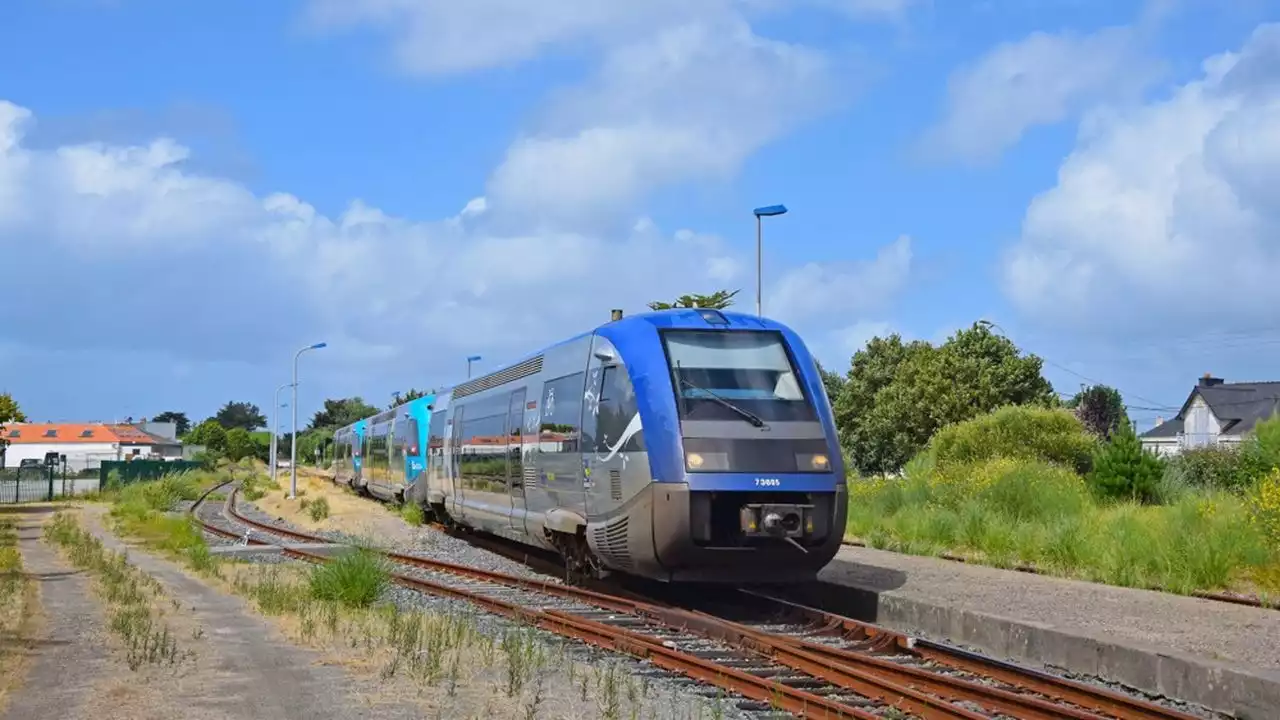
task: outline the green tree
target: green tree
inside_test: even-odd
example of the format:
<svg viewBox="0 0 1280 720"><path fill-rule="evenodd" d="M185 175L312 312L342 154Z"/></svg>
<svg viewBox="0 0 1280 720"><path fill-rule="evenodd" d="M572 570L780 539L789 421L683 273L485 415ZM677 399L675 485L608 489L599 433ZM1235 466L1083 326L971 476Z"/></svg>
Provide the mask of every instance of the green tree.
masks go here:
<svg viewBox="0 0 1280 720"><path fill-rule="evenodd" d="M316 412L308 427L312 429L327 428L340 428L365 418L371 417L379 412L378 408L368 404L360 397L339 399L326 399L323 404L323 409Z"/></svg>
<svg viewBox="0 0 1280 720"><path fill-rule="evenodd" d="M175 424L176 434L180 437L187 434L191 428L191 423L186 414L181 412L171 411L167 411L159 414L152 418L152 422L171 422Z"/></svg>
<svg viewBox="0 0 1280 720"><path fill-rule="evenodd" d="M424 397L429 394L428 392L420 391L415 388L411 388L406 392L402 393L398 391L393 393L393 400L387 409L392 409L402 404Z"/></svg>
<svg viewBox="0 0 1280 720"><path fill-rule="evenodd" d="M10 393L0 393L0 452L3 452L9 443L8 439L3 434L4 427L7 423L14 422L27 422L27 417L23 412L16 401Z"/></svg>
<svg viewBox="0 0 1280 720"><path fill-rule="evenodd" d="M829 399L833 404L840 395L846 382L846 378L835 372L827 370L820 363L815 360L820 375L826 392Z"/></svg>
<svg viewBox="0 0 1280 720"><path fill-rule="evenodd" d="M648 307L654 311L678 308L695 308L725 309L732 305L739 290L730 291L726 290L720 290L710 295L694 294L683 295L671 303L656 301L649 303Z"/></svg>
<svg viewBox="0 0 1280 720"><path fill-rule="evenodd" d="M1143 449L1130 423L1126 420L1112 436L1110 441L1101 447L1094 456L1093 469L1089 476L1090 484L1100 496L1115 499L1129 499L1146 503L1156 499L1159 483L1164 471L1165 463L1155 455Z"/></svg>
<svg viewBox="0 0 1280 720"><path fill-rule="evenodd" d="M846 383L836 404L836 414L843 442L853 466L863 473L883 473L898 470L927 443L939 428L984 414L1006 405L1056 406L1056 397L1049 382L1041 374L1042 361L1034 355L1021 355L1017 347L1007 338L992 333L987 326L977 323L956 333L938 348L922 340L904 344L897 334L885 339L875 338L853 358Z"/></svg>
<svg viewBox="0 0 1280 720"><path fill-rule="evenodd" d="M10 393L0 393L0 425L11 422L27 422L28 418Z"/></svg>
<svg viewBox="0 0 1280 720"><path fill-rule="evenodd" d="M227 448L227 431L215 418L209 418L194 428L183 438L183 442L187 444L200 445L206 447L209 451L220 454L225 452Z"/></svg>
<svg viewBox="0 0 1280 720"><path fill-rule="evenodd" d="M1129 421L1122 397L1118 390L1105 385L1098 384L1083 389L1066 402L1066 407L1073 410L1084 426L1097 437L1107 439L1120 429L1121 425Z"/></svg>
<svg viewBox="0 0 1280 720"><path fill-rule="evenodd" d="M225 432L225 452L228 459L235 461L254 456L256 447L251 433L243 427L235 427Z"/></svg>
<svg viewBox="0 0 1280 720"><path fill-rule="evenodd" d="M227 403L215 414L214 418L224 429L229 430L236 428L241 428L250 432L266 426L268 420L254 403L232 401Z"/></svg>

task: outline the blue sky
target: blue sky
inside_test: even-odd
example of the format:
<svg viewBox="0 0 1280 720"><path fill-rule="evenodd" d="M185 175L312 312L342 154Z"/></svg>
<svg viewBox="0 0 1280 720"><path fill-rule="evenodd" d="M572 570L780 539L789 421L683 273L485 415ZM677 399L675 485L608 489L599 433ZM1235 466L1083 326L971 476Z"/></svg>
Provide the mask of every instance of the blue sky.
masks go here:
<svg viewBox="0 0 1280 720"><path fill-rule="evenodd" d="M307 357L299 408L308 416L322 398L358 394L383 405L393 390L456 382L474 352L490 366L603 321L612 306L640 312L647 300L731 286L748 309L754 301L753 206L784 202L792 212L766 225L765 312L796 327L828 366L840 368L869 336L890 332L936 341L983 316L1051 363L1045 373L1065 393L1091 378L1120 387L1143 425L1181 403L1195 377L1209 370L1229 380L1278 379L1280 234L1280 50L1277 2L1185 0L648 0L644 3L389 0L175 3L156 0L14 0L0 31L0 225L7 302L0 306L0 382L36 420L113 419L181 409L197 420L232 398L268 406L297 346L325 339L332 347Z"/></svg>

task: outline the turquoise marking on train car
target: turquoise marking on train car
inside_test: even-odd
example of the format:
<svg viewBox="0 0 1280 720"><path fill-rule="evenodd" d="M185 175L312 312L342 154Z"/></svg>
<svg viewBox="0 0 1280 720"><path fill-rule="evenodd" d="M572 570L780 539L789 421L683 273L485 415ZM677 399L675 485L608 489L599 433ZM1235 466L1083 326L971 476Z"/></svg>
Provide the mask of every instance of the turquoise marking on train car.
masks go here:
<svg viewBox="0 0 1280 720"><path fill-rule="evenodd" d="M432 412L431 407L437 397L433 393L411 401L403 406L404 410L402 416L413 421L416 426L416 432L405 438L404 453L406 485L412 485L426 468L427 444L428 430ZM397 443L402 441L397 430Z"/></svg>

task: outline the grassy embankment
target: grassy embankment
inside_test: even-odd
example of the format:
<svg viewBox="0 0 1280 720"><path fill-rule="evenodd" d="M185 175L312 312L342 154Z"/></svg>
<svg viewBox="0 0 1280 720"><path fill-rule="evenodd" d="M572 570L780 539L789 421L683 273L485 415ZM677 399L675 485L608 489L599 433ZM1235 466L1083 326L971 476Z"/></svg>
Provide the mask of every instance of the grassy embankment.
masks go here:
<svg viewBox="0 0 1280 720"><path fill-rule="evenodd" d="M0 689L0 711L5 707L9 693L20 679L20 671L27 648L21 637L30 635L39 606L38 590L34 581L25 575L22 558L18 548L16 523L8 518L0 516L0 639Z"/></svg>
<svg viewBox="0 0 1280 720"><path fill-rule="evenodd" d="M539 718L544 713L577 713L588 707L603 718L633 717L652 704L648 681L625 674L615 662L581 666L567 656L567 645L550 646L529 627L513 627L494 637L483 633L473 612L456 610L446 612L403 610L387 600L390 567L382 556L371 548L357 548L324 565L258 564L226 560L210 553L199 529L187 515L173 512L182 501L197 498L203 478L182 474L122 488L109 494L110 513L116 532L139 540L224 588L248 599L262 614L275 618L287 634L301 643L339 655L358 667L376 666L382 680L394 680L419 695L432 688L435 706L470 716L478 702L488 709L477 716ZM250 500L274 489L265 475L252 475L242 492ZM708 702L707 708L670 708L681 717L718 717L720 704ZM505 710L493 710L492 700Z"/></svg>
<svg viewBox="0 0 1280 720"><path fill-rule="evenodd" d="M1126 494L1098 479L1094 466L1106 447L1092 439L1068 412L1008 407L991 415L942 429L899 477L852 480L847 536L877 548L922 555L953 554L977 563L1003 567L1029 565L1044 573L1124 586L1158 589L1181 593L1226 590L1273 596L1280 591L1280 470L1273 469L1280 452L1280 421L1269 421L1245 449L1200 451L1166 464L1155 464L1155 480Z"/></svg>

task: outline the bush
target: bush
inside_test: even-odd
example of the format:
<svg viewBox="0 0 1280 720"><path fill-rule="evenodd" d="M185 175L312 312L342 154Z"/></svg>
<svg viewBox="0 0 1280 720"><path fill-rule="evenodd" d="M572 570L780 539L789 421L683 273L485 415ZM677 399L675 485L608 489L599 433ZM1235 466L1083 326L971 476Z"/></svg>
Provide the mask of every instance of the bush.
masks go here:
<svg viewBox="0 0 1280 720"><path fill-rule="evenodd" d="M1267 464L1259 443L1247 440L1239 449L1219 446L1198 448L1185 450L1170 460L1165 472L1173 480L1195 488L1214 489L1240 493L1252 486L1271 466Z"/></svg>
<svg viewBox="0 0 1280 720"><path fill-rule="evenodd" d="M1089 471L1091 455L1098 443L1071 412L1026 406L1009 406L983 416L944 427L934 435L928 447L937 465L968 464L998 458L1018 458L1058 464L1083 474Z"/></svg>
<svg viewBox="0 0 1280 720"><path fill-rule="evenodd" d="M1249 507L1250 521L1259 528L1273 546L1280 549L1280 467L1273 470L1254 487L1249 499Z"/></svg>
<svg viewBox="0 0 1280 720"><path fill-rule="evenodd" d="M1149 504L1156 500L1165 468L1162 460L1155 455L1143 449L1131 426L1126 423L1111 439L1096 452L1094 459L1094 467L1089 477L1091 485L1101 497L1112 499L1128 499Z"/></svg>
<svg viewBox="0 0 1280 720"><path fill-rule="evenodd" d="M386 559L375 551L365 548L357 548L336 557L327 563L313 568L309 578L309 586L313 597L319 600L337 602L350 607L365 607L376 601L390 581Z"/></svg>

